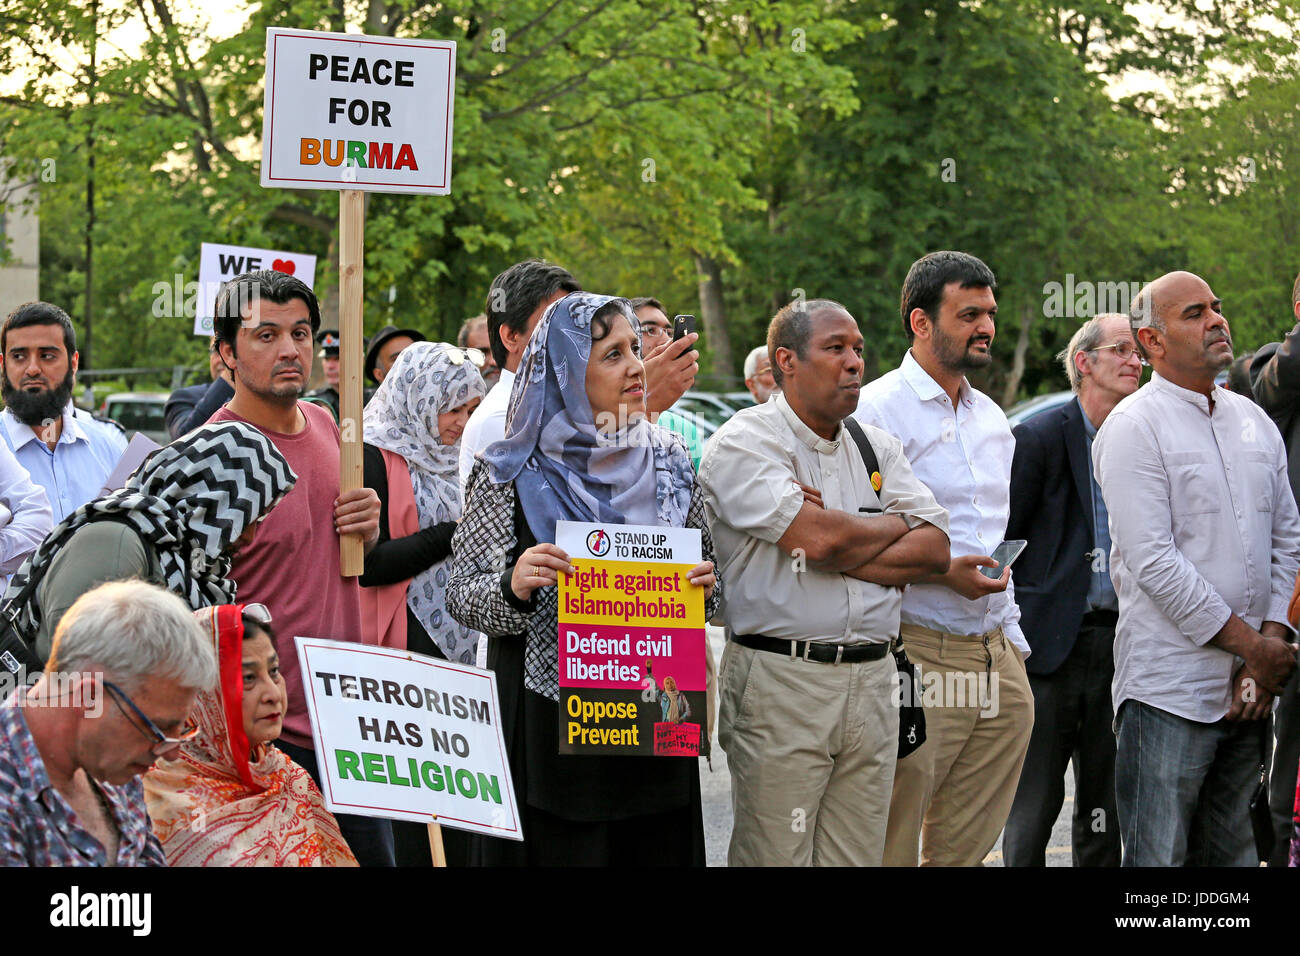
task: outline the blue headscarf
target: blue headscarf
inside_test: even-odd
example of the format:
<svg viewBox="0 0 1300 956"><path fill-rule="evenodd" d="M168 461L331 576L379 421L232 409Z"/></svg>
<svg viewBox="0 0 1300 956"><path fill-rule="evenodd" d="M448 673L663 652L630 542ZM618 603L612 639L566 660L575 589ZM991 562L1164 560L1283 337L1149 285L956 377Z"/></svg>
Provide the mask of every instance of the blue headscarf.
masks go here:
<svg viewBox="0 0 1300 956"><path fill-rule="evenodd" d="M508 405L505 439L490 446L483 455L495 483L513 481L529 526L538 542L554 543L557 520L684 527L695 482L688 453L677 436L639 417L608 436L598 431L586 390L586 370L592 347L592 316L609 306L602 318L610 323L624 318L639 335L639 325L626 299L575 291L552 304L533 333L522 356Z"/></svg>

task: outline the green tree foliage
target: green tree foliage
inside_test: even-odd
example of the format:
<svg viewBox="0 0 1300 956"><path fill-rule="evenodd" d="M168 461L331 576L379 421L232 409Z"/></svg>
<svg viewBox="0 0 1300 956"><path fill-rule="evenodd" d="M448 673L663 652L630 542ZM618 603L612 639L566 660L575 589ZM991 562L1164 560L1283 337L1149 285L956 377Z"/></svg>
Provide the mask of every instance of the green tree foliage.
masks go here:
<svg viewBox="0 0 1300 956"><path fill-rule="evenodd" d="M0 20L0 153L31 178L53 159L56 179L40 183L43 295L82 317L86 279L87 184L94 182L92 307L96 366L201 360L188 317L154 315L155 283L195 280L202 240L301 250L319 255L318 287L328 308L336 299L337 199L333 192L265 190L258 183L266 26L447 38L459 43L452 196L367 196L366 327L409 322L445 339L481 307L492 275L530 254L565 263L592 290L661 296L672 311L702 313L714 373L734 373L776 308L796 295L841 299L867 331L869 376L894 366L907 345L896 302L908 264L933 248L961 248L982 256L1000 276L996 362L979 384L1000 400L1064 387L1054 355L1098 300L1052 301L1052 282L1126 287L1177 267L1202 272L1228 303L1239 347L1276 337L1289 324L1288 291L1300 262L1298 239L1296 8L1283 0L1209 4L1175 0L1140 6L1093 0L1063 6L1039 0L788 0L783 3L491 0L436 4L402 0L307 0L250 6L241 29L186 0L3 0Z"/></svg>

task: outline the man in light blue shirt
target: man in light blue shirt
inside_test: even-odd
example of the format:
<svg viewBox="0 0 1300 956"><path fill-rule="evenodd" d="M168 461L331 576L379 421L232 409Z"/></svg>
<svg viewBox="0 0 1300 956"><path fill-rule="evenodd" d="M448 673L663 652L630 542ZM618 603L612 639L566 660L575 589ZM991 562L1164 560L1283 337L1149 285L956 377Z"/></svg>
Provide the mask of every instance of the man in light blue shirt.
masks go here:
<svg viewBox="0 0 1300 956"><path fill-rule="evenodd" d="M66 312L50 303L36 302L20 306L6 320L0 332L0 361L4 373L0 385L6 407L0 415L0 435L35 483L45 490L56 524L97 495L126 448L126 438L118 426L94 420L89 414L75 408L71 400L79 358L73 326Z"/></svg>

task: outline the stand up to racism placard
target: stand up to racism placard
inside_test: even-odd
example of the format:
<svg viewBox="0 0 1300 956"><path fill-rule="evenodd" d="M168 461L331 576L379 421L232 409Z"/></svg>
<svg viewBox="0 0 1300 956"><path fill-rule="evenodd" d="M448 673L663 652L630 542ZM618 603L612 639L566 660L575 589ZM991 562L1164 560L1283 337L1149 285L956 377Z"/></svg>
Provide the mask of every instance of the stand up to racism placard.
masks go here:
<svg viewBox="0 0 1300 956"><path fill-rule="evenodd" d="M704 590L687 582L686 573L700 561L701 539L697 529L620 525L604 525L558 521L556 544L568 554L578 573L560 576L558 619L560 706L559 750L563 754L611 754L697 757L707 745L704 733L706 705Z"/></svg>

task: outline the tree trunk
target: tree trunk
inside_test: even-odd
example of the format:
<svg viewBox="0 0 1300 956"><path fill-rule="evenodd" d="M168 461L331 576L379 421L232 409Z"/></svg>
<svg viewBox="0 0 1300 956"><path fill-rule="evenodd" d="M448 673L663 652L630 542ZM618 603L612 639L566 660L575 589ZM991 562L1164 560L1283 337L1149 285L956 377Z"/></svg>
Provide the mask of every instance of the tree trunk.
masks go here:
<svg viewBox="0 0 1300 956"><path fill-rule="evenodd" d="M1001 404L1004 409L1008 408L1014 403L1025 369L1025 360L1029 344L1030 330L1034 313L1034 303L1028 300L1021 308L1021 318L1018 336L1014 352L1012 365L1003 394Z"/></svg>
<svg viewBox="0 0 1300 956"><path fill-rule="evenodd" d="M703 326L701 330L709 345L711 360L711 372L716 376L721 376L729 379L734 377L731 348L727 327L723 290L721 266L714 258L697 252L693 254L696 266Z"/></svg>

